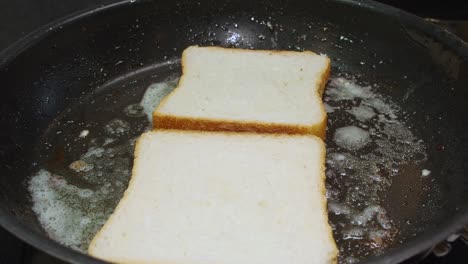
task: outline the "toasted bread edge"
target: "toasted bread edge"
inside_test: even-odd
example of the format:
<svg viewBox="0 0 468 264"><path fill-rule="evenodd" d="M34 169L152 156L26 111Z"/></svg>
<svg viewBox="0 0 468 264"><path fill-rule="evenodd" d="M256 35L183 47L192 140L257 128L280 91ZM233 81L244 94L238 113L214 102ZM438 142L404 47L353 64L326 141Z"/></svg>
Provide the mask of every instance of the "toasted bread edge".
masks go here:
<svg viewBox="0 0 468 264"><path fill-rule="evenodd" d="M186 55L189 50L198 46L190 46L182 53L182 75L176 88L163 99L153 112L153 129L176 129L187 130L210 131L252 132L261 133L296 134L309 134L317 136L324 139L326 130L327 117L322 100L322 96L330 74L330 60L327 56L327 64L320 76L317 85L317 95L320 100L321 117L318 123L310 125L295 125L257 122L238 120L229 120L205 118L198 118L172 115L161 113L159 110L178 89L184 81L184 74L186 66ZM252 52L285 53L297 53L297 51L281 51L269 50L257 51L238 49L229 49L233 52L247 51ZM219 47L208 47L214 49L226 49ZM308 53L317 54L311 51L303 51Z"/></svg>

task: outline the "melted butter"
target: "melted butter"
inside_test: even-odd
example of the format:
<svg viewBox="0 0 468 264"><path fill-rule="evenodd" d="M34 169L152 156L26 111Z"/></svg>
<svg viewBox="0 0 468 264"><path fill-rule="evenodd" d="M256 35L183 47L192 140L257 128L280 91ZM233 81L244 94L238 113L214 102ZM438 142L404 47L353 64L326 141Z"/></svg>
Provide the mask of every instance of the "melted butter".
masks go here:
<svg viewBox="0 0 468 264"><path fill-rule="evenodd" d="M379 94L370 87L361 86L344 78L333 78L327 87L324 99L329 121L327 135L327 195L334 236L340 250L340 262L352 262L368 255L376 255L394 242L398 229L388 214L382 199L382 194L392 185L392 177L398 174L401 166L412 163L423 163L426 158L424 143L416 137L405 123L401 109L387 98ZM44 168L31 177L29 184L34 210L42 226L50 237L65 245L84 252L90 240L101 227L116 206L126 188L131 173L133 154L136 137L148 128L145 116L151 125L152 113L159 101L173 89L179 79L174 78L148 86L139 98L117 110L121 115L104 121L100 126L102 131L93 130L82 139L89 140L87 148L78 158L64 165L66 170L55 173ZM145 123L137 132L133 122L141 123L142 118ZM421 179L431 173L423 170ZM79 140L69 144L81 144ZM64 136L58 133L56 137Z"/></svg>
<svg viewBox="0 0 468 264"><path fill-rule="evenodd" d="M399 229L388 214L384 204L384 194L391 186L393 177L398 176L401 167L411 164L422 164L426 159L426 150L423 141L416 137L404 121L404 112L388 98L379 94L369 86L362 86L343 78L335 78L330 81L325 93L325 98L329 120L327 136L327 196L329 203L330 218L334 229L334 236L340 250L340 262L355 261L369 255L379 255L385 248L394 245Z"/></svg>
<svg viewBox="0 0 468 264"><path fill-rule="evenodd" d="M49 171L44 168L31 177L28 187L32 197L33 209L44 231L53 239L64 245L80 251L86 252L89 243L92 238L105 222L117 204L126 188L131 172L134 147L136 138L128 138L134 128L129 121L118 118L113 118L102 125L102 132L86 135L89 139L89 148L76 160L67 165L67 170L60 175ZM171 79L163 82L150 85L146 90L140 103L130 104L121 109L122 113L129 118L137 121L139 117L146 116L151 119L152 110L166 94L174 88L178 79ZM73 144L80 144L78 140Z"/></svg>

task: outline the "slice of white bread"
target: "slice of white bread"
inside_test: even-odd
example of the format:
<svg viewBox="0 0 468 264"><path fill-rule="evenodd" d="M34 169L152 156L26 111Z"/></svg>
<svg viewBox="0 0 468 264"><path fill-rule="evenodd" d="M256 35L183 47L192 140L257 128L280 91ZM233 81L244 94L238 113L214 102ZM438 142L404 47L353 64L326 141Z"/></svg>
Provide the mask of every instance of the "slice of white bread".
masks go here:
<svg viewBox="0 0 468 264"><path fill-rule="evenodd" d="M285 135L242 133L160 130L144 133L136 144L133 174L124 196L107 222L92 241L89 247L89 254L101 259L118 263L199 264L295 264L336 263L337 250L328 221L324 182L325 150L323 141L317 137L309 135Z"/></svg>
<svg viewBox="0 0 468 264"><path fill-rule="evenodd" d="M322 94L329 76L330 68L330 61L328 57L310 52L251 50L214 47L205 47L191 46L184 50L182 57L182 75L177 88L164 99L153 113L153 128L213 131L256 132L265 133L312 134L323 138L325 134L326 122L326 114L322 101Z"/></svg>

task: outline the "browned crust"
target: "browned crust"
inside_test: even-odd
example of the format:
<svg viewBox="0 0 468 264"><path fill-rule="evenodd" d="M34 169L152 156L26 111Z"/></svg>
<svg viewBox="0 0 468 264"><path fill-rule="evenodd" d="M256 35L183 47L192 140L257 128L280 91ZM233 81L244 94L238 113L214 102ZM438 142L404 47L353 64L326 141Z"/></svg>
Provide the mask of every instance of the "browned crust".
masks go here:
<svg viewBox="0 0 468 264"><path fill-rule="evenodd" d="M275 124L267 124L255 122L230 121L226 120L200 119L194 118L164 115L157 113L153 113L153 129L173 129L186 130L209 131L243 132L260 133L285 134L310 134L315 135L321 138L325 136L326 121L325 119L317 125L309 126L299 126Z"/></svg>
<svg viewBox="0 0 468 264"><path fill-rule="evenodd" d="M165 104L172 95L176 92L180 85L185 80L184 76L186 56L186 52L190 47L182 53L182 76L177 87L168 95L162 100L160 104L153 113L153 129L173 129L188 130L211 131L251 132L260 133L296 134L312 134L324 139L326 130L327 117L326 112L322 103L320 105L322 116L320 121L309 126L305 125L282 124L255 122L240 120L229 120L217 119L199 118L171 115L159 112L160 107ZM321 75L318 85L317 96L321 99L330 74L330 61L327 57L327 65ZM285 53L298 53L294 51L257 51L238 49L230 49L231 51L254 52ZM218 47L209 47L212 49L225 49ZM305 52L313 53L310 50Z"/></svg>

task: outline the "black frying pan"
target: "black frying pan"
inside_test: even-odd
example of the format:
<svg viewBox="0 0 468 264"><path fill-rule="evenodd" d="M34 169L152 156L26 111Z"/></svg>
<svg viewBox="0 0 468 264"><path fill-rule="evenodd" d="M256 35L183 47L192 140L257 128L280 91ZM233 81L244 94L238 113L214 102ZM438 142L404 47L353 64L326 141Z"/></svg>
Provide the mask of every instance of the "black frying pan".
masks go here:
<svg viewBox="0 0 468 264"><path fill-rule="evenodd" d="M125 106L139 101L148 85L180 75L178 60L184 47L195 44L258 49L311 50L331 56L333 77L345 77L363 85L372 85L374 91L389 99L401 109L405 124L417 138L422 139L427 157L421 167L394 165L387 176L393 183L378 191L380 202L393 227L391 243L374 250L375 244L368 240L357 241L345 239L340 228L341 216L330 215L343 262L351 256L366 262L393 263L400 262L426 250L461 229L468 221L468 181L466 175L468 128L466 103L468 99L468 46L451 34L410 14L371 1L206 1L152 1L122 2L65 18L36 31L0 54L0 77L2 88L1 142L0 223L4 228L32 245L61 259L75 263L102 263L97 260L63 246L47 237L32 208L31 196L28 190L29 178L42 167L63 176L65 180L82 188L97 190L109 179L114 187L106 197L87 203L69 203L86 212L95 202L99 212L110 213L123 191L129 175L124 170L131 167L132 148L120 149L118 162L105 173L102 181L76 177L82 174L67 172L69 164L94 144L101 144L90 137L76 138L83 129L104 136L106 122L122 115ZM360 182L348 182L347 178L329 177L326 182L330 189L339 191L334 200L344 196L353 188L372 188L371 184L360 187ZM141 115L118 140L127 141L139 135L149 123ZM327 141L332 142L334 130L343 119L331 113ZM424 167L431 168L430 183L421 183L418 170ZM114 175L121 184L115 185Z"/></svg>

